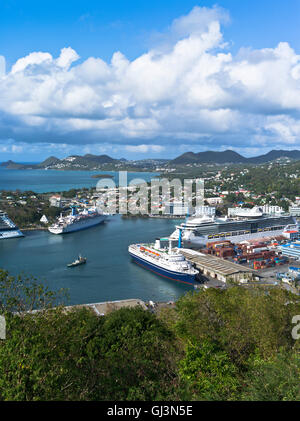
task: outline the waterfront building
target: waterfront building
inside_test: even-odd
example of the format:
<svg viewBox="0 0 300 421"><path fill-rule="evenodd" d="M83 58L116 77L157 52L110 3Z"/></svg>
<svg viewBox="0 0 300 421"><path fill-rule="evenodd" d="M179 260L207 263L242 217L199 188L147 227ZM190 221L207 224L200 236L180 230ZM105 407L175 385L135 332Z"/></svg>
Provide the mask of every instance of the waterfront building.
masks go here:
<svg viewBox="0 0 300 421"><path fill-rule="evenodd" d="M215 197L211 198L205 198L205 201L211 206L215 206L219 204L222 204L223 202L223 198L221 197Z"/></svg>
<svg viewBox="0 0 300 421"><path fill-rule="evenodd" d="M284 213L284 211L282 207L278 206L269 205L265 205L261 207L264 214L274 215L275 214L280 214Z"/></svg>
<svg viewBox="0 0 300 421"><path fill-rule="evenodd" d="M202 206L198 206L195 210L195 216L199 216L203 215L214 216L216 215L216 207L208 206L204 206L204 205Z"/></svg>
<svg viewBox="0 0 300 421"><path fill-rule="evenodd" d="M60 208L62 205L61 196L57 195L54 195L49 198L50 206L56 207Z"/></svg>
<svg viewBox="0 0 300 421"><path fill-rule="evenodd" d="M285 244L278 247L278 248L282 253L283 257L284 256L298 260L300 260L300 241L297 241L297 242Z"/></svg>
<svg viewBox="0 0 300 421"><path fill-rule="evenodd" d="M201 253L194 250L186 249L181 249L181 252L187 260L193 264L205 277L209 277L220 281L224 283L231 280L238 282L249 280L253 280L256 276L254 271L251 269L214 256Z"/></svg>
<svg viewBox="0 0 300 421"><path fill-rule="evenodd" d="M293 207L292 205L289 209L289 213L293 216L298 217L300 217L300 206L293 205Z"/></svg>
<svg viewBox="0 0 300 421"><path fill-rule="evenodd" d="M251 216L249 217L256 216L262 216L263 214L268 215L280 215L284 213L284 211L282 207L269 205L266 205L258 207L251 208L253 209L237 207L228 209L228 217Z"/></svg>
<svg viewBox="0 0 300 421"><path fill-rule="evenodd" d="M189 211L189 210L188 206L184 206L182 202L170 202L165 205L165 212L163 212L167 215L178 216L183 216L188 215Z"/></svg>

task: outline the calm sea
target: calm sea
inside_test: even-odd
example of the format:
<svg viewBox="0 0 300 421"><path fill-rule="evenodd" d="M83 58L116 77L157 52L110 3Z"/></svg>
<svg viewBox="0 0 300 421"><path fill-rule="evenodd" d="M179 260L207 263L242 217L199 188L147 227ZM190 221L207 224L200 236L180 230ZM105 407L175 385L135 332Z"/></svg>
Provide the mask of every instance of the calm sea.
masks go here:
<svg viewBox="0 0 300 421"><path fill-rule="evenodd" d="M39 193L67 191L73 188L96 187L98 180L91 177L96 174L111 174L117 186L119 177L117 172L85 171L69 171L47 170L9 170L0 167L0 190L14 190L18 189L22 191L30 190ZM157 173L128 173L127 175L128 183L135 179L142 179L147 182L157 175Z"/></svg>
<svg viewBox="0 0 300 421"><path fill-rule="evenodd" d="M133 243L154 241L156 237L160 237L168 235L172 232L177 221L173 220L153 219L123 219L119 216L114 216L102 225L85 230L61 236L57 236L45 231L27 232L25 238L0 241L0 267L8 270L15 275L22 272L28 275L33 275L45 283L53 290L63 287L69 289L70 304L90 303L121 299L138 298L146 300L161 301L174 300L193 288L159 277L132 262L127 250L129 244ZM87 264L73 268L67 268L66 265L74 260L80 253L88 259Z"/></svg>

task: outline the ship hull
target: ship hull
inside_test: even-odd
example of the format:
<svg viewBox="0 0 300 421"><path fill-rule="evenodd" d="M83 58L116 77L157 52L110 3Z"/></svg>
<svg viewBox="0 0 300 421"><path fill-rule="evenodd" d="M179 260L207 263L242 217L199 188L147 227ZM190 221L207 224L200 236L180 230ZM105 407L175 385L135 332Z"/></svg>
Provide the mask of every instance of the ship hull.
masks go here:
<svg viewBox="0 0 300 421"><path fill-rule="evenodd" d="M185 274L178 272L169 270L150 262L143 259L137 256L130 252L129 253L135 263L144 268L156 274L165 278L185 284L193 286L196 284L196 277L195 275Z"/></svg>
<svg viewBox="0 0 300 421"><path fill-rule="evenodd" d="M55 227L49 227L49 231L53 234L59 235L84 230L89 228L100 224L103 223L106 218L103 214L99 216L95 217L83 222L76 223L65 227L53 228Z"/></svg>
<svg viewBox="0 0 300 421"><path fill-rule="evenodd" d="M19 230L14 230L10 231L4 231L0 232L0 240L9 239L24 237L24 234Z"/></svg>

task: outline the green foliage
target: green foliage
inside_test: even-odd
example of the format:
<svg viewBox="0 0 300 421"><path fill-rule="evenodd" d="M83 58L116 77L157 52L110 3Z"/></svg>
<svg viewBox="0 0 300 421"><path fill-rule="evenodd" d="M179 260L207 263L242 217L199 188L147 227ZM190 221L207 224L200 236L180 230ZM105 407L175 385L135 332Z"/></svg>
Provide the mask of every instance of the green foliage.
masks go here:
<svg viewBox="0 0 300 421"><path fill-rule="evenodd" d="M7 339L0 345L0 400L75 400L88 397L87 393L90 389L93 381L93 372L88 369L88 362L85 361L84 348L86 338L93 332L93 328L98 322L93 314L83 310L72 312L66 315L59 309L45 314L7 315Z"/></svg>
<svg viewBox="0 0 300 421"><path fill-rule="evenodd" d="M250 190L256 194L267 195L269 194L277 200L270 204L286 206L283 200L281 203L281 198L286 197L294 201L296 196L299 196L300 192L299 178L300 176L300 164L298 160L296 163L286 164L283 165L278 163L248 167L246 172L239 169L232 168L222 173L222 178L230 177L231 174L234 174L233 179L224 183L223 184L223 190L235 190L240 186Z"/></svg>
<svg viewBox="0 0 300 421"><path fill-rule="evenodd" d="M243 394L242 399L250 401L300 401L300 356L299 352L281 352L274 358L266 361L260 358L255 359L252 362L246 381L248 386Z"/></svg>
<svg viewBox="0 0 300 421"><path fill-rule="evenodd" d="M236 398L239 384L237 377L237 368L231 361L226 352L221 350L215 345L208 341L204 341L200 344L191 343L187 345L185 356L180 362L179 366L182 379L186 381L189 386L190 397L199 400L224 400Z"/></svg>
<svg viewBox="0 0 300 421"><path fill-rule="evenodd" d="M296 399L295 385L297 376L299 381L299 374L294 367L294 362L288 358L288 354L295 351L295 341L291 335L293 315L300 314L300 305L298 297L278 288L269 290L260 287L249 289L234 286L224 291L211 289L194 293L190 293L178 300L175 308L161 313L161 317L177 337L181 344L184 355L179 365L181 378L186 384L186 390L185 399L233 400L241 397L246 385L250 386L243 399L259 397L264 381L273 375L268 391L270 395L272 390L278 388L275 400ZM280 365L277 359L280 352L285 358L285 364ZM283 384L282 379L286 376L292 380ZM253 361L260 361L260 366L254 366ZM267 367L271 368L270 375ZM280 392L284 387L285 393Z"/></svg>
<svg viewBox="0 0 300 421"><path fill-rule="evenodd" d="M181 400L299 400L300 342L293 339L291 333L293 316L300 313L299 298L279 288L270 290L259 288L248 289L233 286L224 291L211 289L187 294L179 300L174 308L166 308L157 316L139 307L122 309L100 317L87 308L76 308L52 307L60 303L63 295L50 291L32 278L12 277L6 272L0 271L0 312L5 314L7 327L6 340L0 341L0 400Z"/></svg>
<svg viewBox="0 0 300 421"><path fill-rule="evenodd" d="M169 325L184 342L191 340L199 342L207 339L219 345L221 349L225 350L233 361L240 366L245 366L250 355L258 348L264 356L272 356L282 347L290 348L294 342L291 336L291 321L293 316L300 313L300 308L297 297L279 288L267 291L263 288L246 289L236 286L223 291L212 289L187 295L178 300L173 317L169 321Z"/></svg>
<svg viewBox="0 0 300 421"><path fill-rule="evenodd" d="M62 192L63 196L66 198L75 198L77 196L78 190L74 189L70 189L70 190Z"/></svg>
<svg viewBox="0 0 300 421"><path fill-rule="evenodd" d="M2 191L2 197L11 197L11 199L2 199L0 206L1 210L7 212L8 216L21 228L26 228L34 226L40 226L40 220L43 215L46 215L49 221L54 221L61 211L61 209L55 207L51 207L49 201L49 195L38 194L29 191L23 192L17 191L13 192L7 191L6 192ZM20 203L24 200L27 204Z"/></svg>
<svg viewBox="0 0 300 421"><path fill-rule="evenodd" d="M176 350L174 337L154 315L139 308L130 310L124 309L112 313L105 318L101 335L88 345L88 353L96 358L102 356L105 360L106 369L102 376L101 396L109 400L122 400L126 399L133 400L147 400L162 399L172 393L173 386L176 381Z"/></svg>
<svg viewBox="0 0 300 421"><path fill-rule="evenodd" d="M43 310L51 308L54 305L61 305L67 298L67 291L63 289L54 292L50 290L44 285L39 282L34 278L20 275L16 277L10 276L8 272L0 269L0 313L15 312L25 312L38 309Z"/></svg>
<svg viewBox="0 0 300 421"><path fill-rule="evenodd" d="M7 314L7 340L0 342L0 400L153 400L165 397L176 397L176 364L174 339L170 333L154 315L139 308L121 310L104 317L98 317L91 311L83 308L66 312L59 308L35 314L28 313L21 315Z"/></svg>

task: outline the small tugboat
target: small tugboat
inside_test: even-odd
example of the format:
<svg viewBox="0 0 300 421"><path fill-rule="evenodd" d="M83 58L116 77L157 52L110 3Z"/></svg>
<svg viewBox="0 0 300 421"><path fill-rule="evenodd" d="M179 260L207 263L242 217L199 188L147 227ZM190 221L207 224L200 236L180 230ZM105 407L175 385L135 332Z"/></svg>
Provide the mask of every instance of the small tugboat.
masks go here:
<svg viewBox="0 0 300 421"><path fill-rule="evenodd" d="M86 258L81 256L80 254L78 258L78 259L73 262L72 263L67 265L67 267L74 267L80 265L85 264L87 260Z"/></svg>

